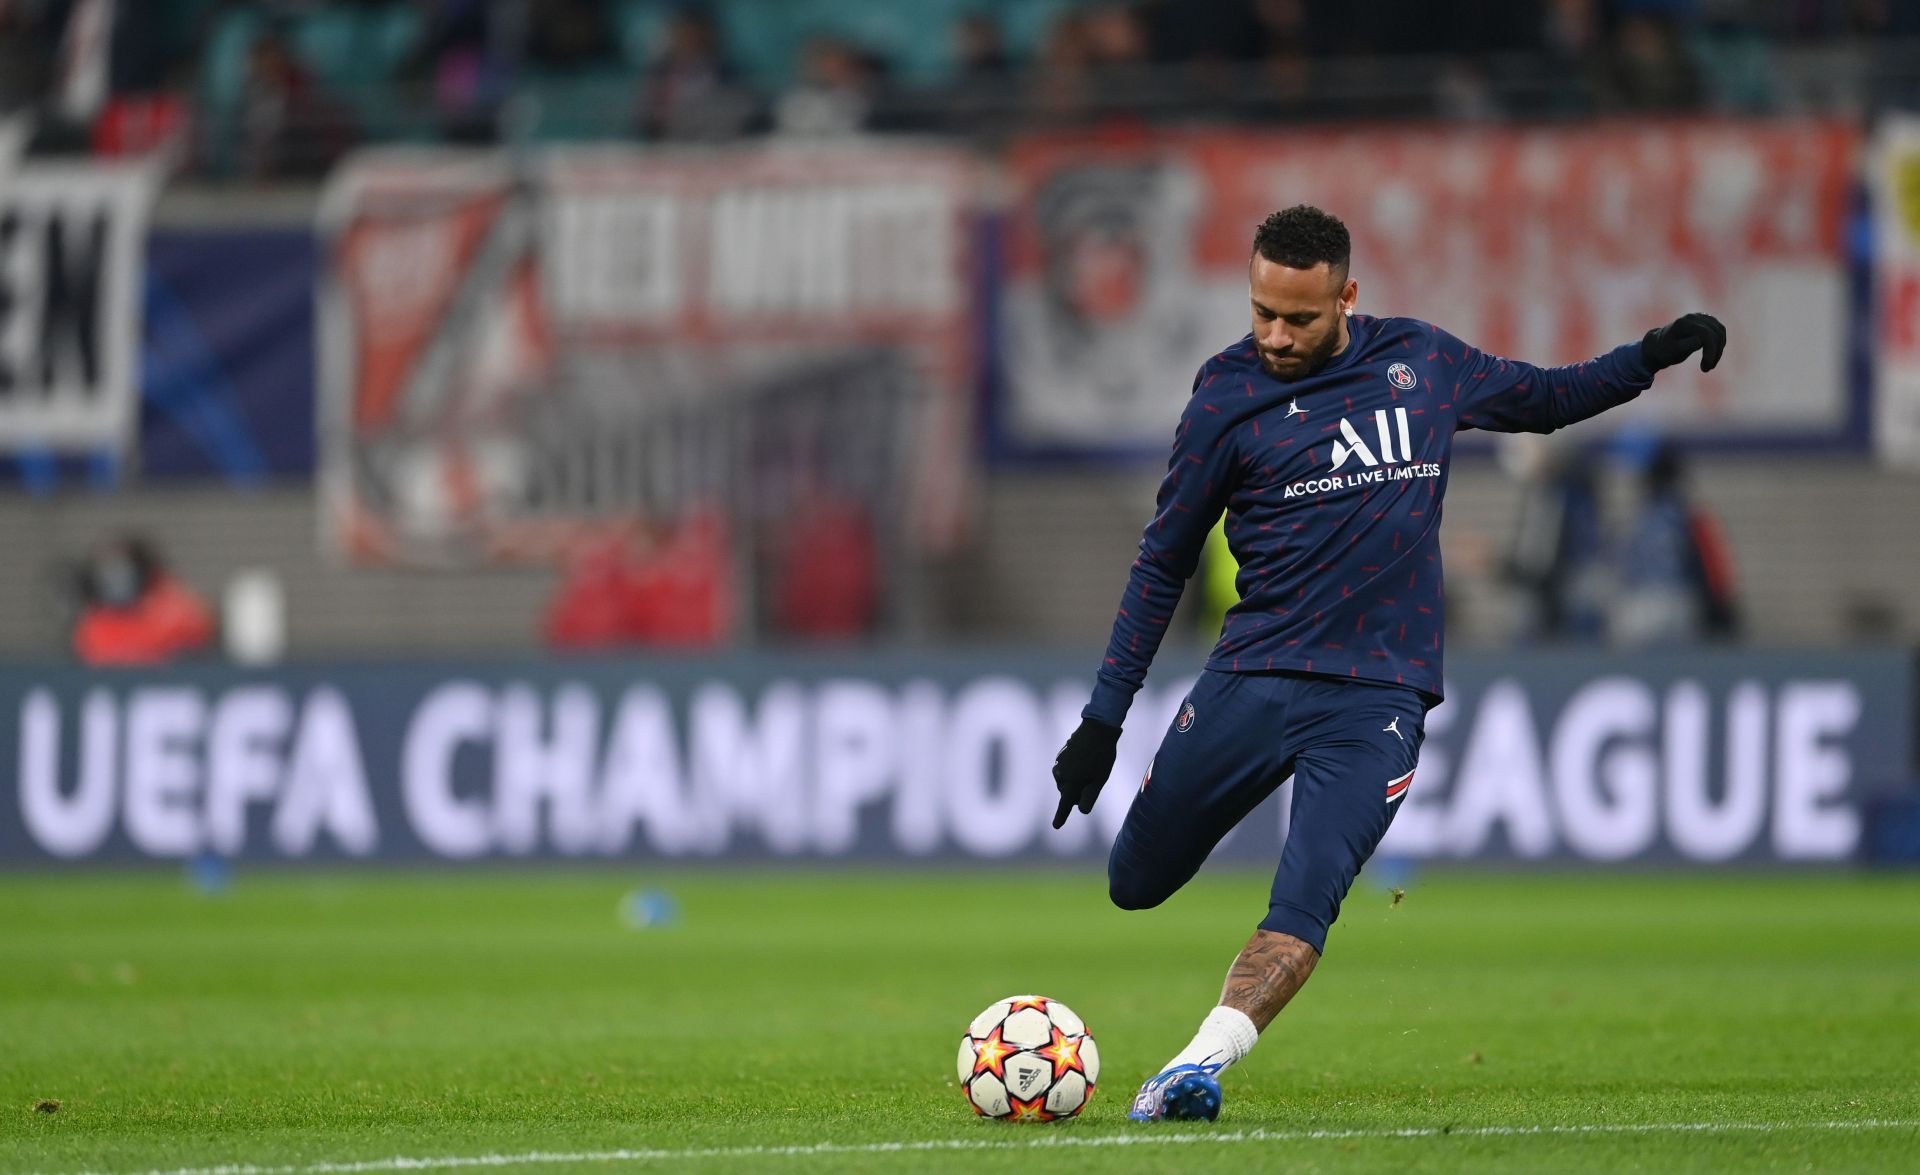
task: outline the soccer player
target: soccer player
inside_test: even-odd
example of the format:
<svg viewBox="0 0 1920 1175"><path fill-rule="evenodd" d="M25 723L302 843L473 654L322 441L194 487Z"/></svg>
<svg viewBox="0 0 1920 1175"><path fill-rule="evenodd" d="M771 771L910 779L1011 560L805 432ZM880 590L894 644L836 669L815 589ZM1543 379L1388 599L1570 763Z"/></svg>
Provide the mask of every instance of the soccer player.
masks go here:
<svg viewBox="0 0 1920 1175"><path fill-rule="evenodd" d="M1412 784L1427 711L1442 699L1443 586L1438 532L1453 436L1460 429L1547 433L1633 399L1664 369L1700 353L1703 372L1717 365L1727 340L1724 325L1706 314L1689 314L1591 361L1549 369L1486 354L1422 320L1360 316L1345 224L1317 207L1296 206L1270 215L1256 230L1249 267L1252 332L1202 365L1180 420L1154 515L1142 538L1090 704L1055 761L1059 828L1073 807L1089 813L1113 767L1121 726L1209 533L1223 512L1241 600L1226 616L1217 646L1163 738L1110 852L1110 898L1123 909L1154 908L1191 879L1218 841L1290 775L1295 779L1289 828L1265 917L1230 968L1220 1000L1189 1045L1140 1088L1129 1113L1136 1120L1215 1118L1221 1105L1217 1073L1239 1061L1312 973L1343 898Z"/></svg>

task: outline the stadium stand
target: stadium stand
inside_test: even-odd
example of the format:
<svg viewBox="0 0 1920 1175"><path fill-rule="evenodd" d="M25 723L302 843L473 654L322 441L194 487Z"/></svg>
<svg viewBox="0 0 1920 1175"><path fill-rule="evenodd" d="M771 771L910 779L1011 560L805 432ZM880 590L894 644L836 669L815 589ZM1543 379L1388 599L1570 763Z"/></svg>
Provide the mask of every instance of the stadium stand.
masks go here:
<svg viewBox="0 0 1920 1175"><path fill-rule="evenodd" d="M647 113L663 86L710 71L717 91L695 90L701 138L766 135L820 53L872 79L861 116L874 128L955 135L988 160L1020 133L1063 127L1125 138L1146 125L1324 126L1354 117L1410 125L1599 125L1587 119L1640 112L1832 117L1856 123L1911 97L1920 78L1911 5L1767 2L1467 4L1440 21L1432 4L1377 4L1367 22L1344 21L1335 6L1304 3L1128 4L1058 0L949 0L909 5L870 0L580 0L570 3L222 3L184 0L129 8L110 72L123 100L149 90L186 95L193 133L153 211L157 231L189 234L241 225L301 232L320 214L315 182L350 147L456 143L615 144L680 133ZM186 577L211 592L242 567L277 567L289 585L295 650L532 649L552 570L474 566L457 579L344 564L321 544L310 457L262 480L256 460L177 479L157 448L106 477L124 488L101 496L64 489L88 475L45 476L37 459L14 468L21 486L52 491L0 501L26 552L4 571L16 593L44 600L44 572L126 517L160 534ZM1877 467L1868 455L1868 425L1849 407L1846 425L1784 455L1714 441L1699 454L1700 490L1725 522L1749 598L1755 636L1798 645L1920 631L1908 585L1920 571L1920 550L1871 538L1899 528L1911 475ZM993 451L981 467L970 558L937 558L910 628L924 635L1092 640L1153 486L1152 463L1136 448L1122 461L1051 461ZM1448 530L1459 537L1457 637L1468 644L1500 640L1498 591L1473 555L1511 530L1513 491L1483 456L1456 471ZM0 18L0 51L22 64L3 100L39 115L34 159L85 146L86 138L60 132L65 53L54 5L14 4ZM46 654L63 647L51 606L0 614L0 649ZM1804 520L1804 547L1767 541L1782 519ZM1855 363L1845 397L1865 397L1863 369ZM1859 242L1848 240L1856 284L1864 280Z"/></svg>

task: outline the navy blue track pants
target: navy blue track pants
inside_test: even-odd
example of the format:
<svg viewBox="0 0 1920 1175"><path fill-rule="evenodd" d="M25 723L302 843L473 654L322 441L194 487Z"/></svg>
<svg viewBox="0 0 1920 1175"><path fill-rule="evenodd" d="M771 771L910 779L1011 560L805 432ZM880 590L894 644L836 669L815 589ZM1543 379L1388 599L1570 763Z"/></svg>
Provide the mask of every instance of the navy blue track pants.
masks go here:
<svg viewBox="0 0 1920 1175"><path fill-rule="evenodd" d="M1427 700L1415 690L1386 684L1294 674L1237 674L1208 670L1202 674L1173 720L1135 798L1109 856L1110 895L1122 909L1143 909L1159 905L1192 878L1220 840L1291 774L1294 785L1287 836L1262 929L1292 934L1324 952L1326 935L1357 873L1383 837L1411 782L1424 732Z"/></svg>

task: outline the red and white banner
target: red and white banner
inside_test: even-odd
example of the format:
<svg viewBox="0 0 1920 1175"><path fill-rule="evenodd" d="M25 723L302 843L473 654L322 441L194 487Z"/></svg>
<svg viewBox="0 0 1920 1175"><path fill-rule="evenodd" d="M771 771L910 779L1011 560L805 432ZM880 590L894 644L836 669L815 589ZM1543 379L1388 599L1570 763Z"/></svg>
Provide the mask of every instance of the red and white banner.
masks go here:
<svg viewBox="0 0 1920 1175"><path fill-rule="evenodd" d="M367 154L333 179L321 211L326 254L321 371L323 470L331 531L356 559L439 564L549 558L594 529L720 505L731 510L805 494L878 495L911 513L902 523L912 540L938 550L957 537L972 414L972 311L968 231L976 181L967 156L947 149L849 147L801 152L755 149L676 153L589 148L557 150L528 165L475 154ZM808 453L769 452L754 423L804 403L816 408L803 424L818 437ZM900 495L864 462L883 449L908 469Z"/></svg>
<svg viewBox="0 0 1920 1175"><path fill-rule="evenodd" d="M1880 124L1870 166L1871 199L1875 210L1876 337L1874 435L1877 452L1889 464L1920 469L1920 116L1889 114Z"/></svg>
<svg viewBox="0 0 1920 1175"><path fill-rule="evenodd" d="M1837 431L1845 422L1844 293L1840 232L1857 133L1841 122L1678 121L1554 129L1380 129L1248 134L1230 131L1167 132L1113 142L1045 138L1026 141L1013 151L1016 211L1005 319L1014 439L1033 444L1162 445L1199 363L1249 330L1244 274L1254 229L1270 211L1303 201L1325 207L1349 224L1363 312L1423 317L1489 351L1548 365L1594 356L1690 309L1710 309L1728 323L1733 343L1713 377L1676 369L1624 413L1681 433L1757 436Z"/></svg>

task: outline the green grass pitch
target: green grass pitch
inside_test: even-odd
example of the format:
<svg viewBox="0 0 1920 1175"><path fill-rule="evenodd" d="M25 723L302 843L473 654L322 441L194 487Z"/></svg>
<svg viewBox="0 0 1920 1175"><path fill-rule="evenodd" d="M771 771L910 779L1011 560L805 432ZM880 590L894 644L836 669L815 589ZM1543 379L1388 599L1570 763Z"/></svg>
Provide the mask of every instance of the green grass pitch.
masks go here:
<svg viewBox="0 0 1920 1175"><path fill-rule="evenodd" d="M1107 907L1099 871L751 872L241 873L226 896L196 895L176 873L0 877L0 1171L125 1172L238 1165L289 1171L407 1170L386 1160L491 1156L505 1170L1157 1170L1917 1170L1920 1158L1920 875L1425 874L1398 905L1362 881L1313 980L1248 1061L1228 1075L1218 1124L1143 1127L1123 1119L1132 1088L1183 1043L1215 997L1226 965L1264 908L1264 876L1216 870L1157 911L1127 915ZM1082 1120L1038 1127L978 1121L965 1106L950 1069L963 1026L993 998L1030 990L1065 1000L1088 1019L1103 1052L1103 1083ZM669 890L683 909L677 925L635 931L615 917L621 894L640 885Z"/></svg>

